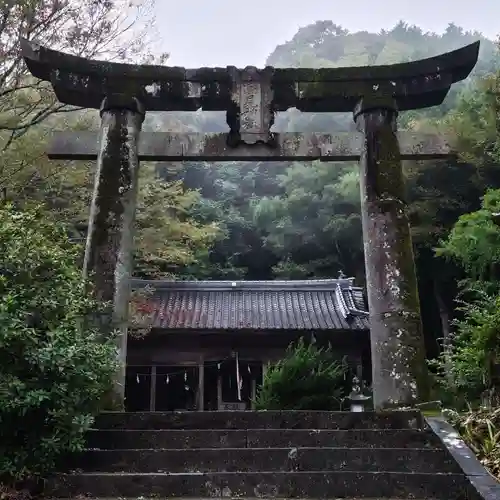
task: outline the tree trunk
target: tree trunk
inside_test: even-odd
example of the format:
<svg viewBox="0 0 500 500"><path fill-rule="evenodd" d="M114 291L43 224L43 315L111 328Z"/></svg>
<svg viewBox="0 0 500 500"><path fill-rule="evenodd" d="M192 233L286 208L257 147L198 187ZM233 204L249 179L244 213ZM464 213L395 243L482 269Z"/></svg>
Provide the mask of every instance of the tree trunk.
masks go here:
<svg viewBox="0 0 500 500"><path fill-rule="evenodd" d="M438 306L442 331L442 341L441 348L442 346L445 362L446 377L449 384L453 387L454 383L451 368L452 364L451 359L452 338L450 324L450 316L448 308L441 294L437 279L433 279L433 287L435 300Z"/></svg>

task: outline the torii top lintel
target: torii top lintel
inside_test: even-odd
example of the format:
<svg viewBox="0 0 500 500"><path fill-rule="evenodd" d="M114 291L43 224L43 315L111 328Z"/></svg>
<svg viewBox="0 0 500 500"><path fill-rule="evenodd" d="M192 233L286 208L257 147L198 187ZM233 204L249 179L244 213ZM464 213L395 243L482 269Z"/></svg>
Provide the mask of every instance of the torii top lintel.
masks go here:
<svg viewBox="0 0 500 500"><path fill-rule="evenodd" d="M29 69L34 76L51 83L60 102L72 105L98 109L106 95L113 94L128 95L139 99L147 111L189 111L198 109L224 111L231 107L234 85L243 81L269 84L272 91L272 111L283 111L292 107L308 112L351 112L363 97L378 95L394 97L399 110L419 109L441 104L452 84L464 79L470 74L478 59L479 41L454 51L426 59L392 65L315 69L285 69L269 67L258 69L250 67L241 70L234 67L190 69L149 65L135 65L91 60L52 50L26 39L21 39L22 54Z"/></svg>

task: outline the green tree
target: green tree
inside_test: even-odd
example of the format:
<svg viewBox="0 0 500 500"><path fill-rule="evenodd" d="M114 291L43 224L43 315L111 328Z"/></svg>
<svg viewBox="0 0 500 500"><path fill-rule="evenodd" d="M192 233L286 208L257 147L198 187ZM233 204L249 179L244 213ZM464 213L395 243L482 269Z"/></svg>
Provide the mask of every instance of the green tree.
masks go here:
<svg viewBox="0 0 500 500"><path fill-rule="evenodd" d="M70 235L74 240L84 242L93 188L95 161L59 161L49 160L44 153L51 125L73 131L94 129L97 123L95 111L71 115L54 115L16 139L0 159L0 184L5 187L7 198L22 206L41 205L47 216L65 224ZM140 173L136 233L136 253L137 271L144 277L168 277L191 274L191 267L202 267L208 259L208 247L223 234L214 219L205 222L196 209L200 200L200 194L195 190L185 189L178 181L166 182L156 176L154 164L142 163ZM179 163L175 170L182 169Z"/></svg>
<svg viewBox="0 0 500 500"><path fill-rule="evenodd" d="M47 221L42 211L19 211L8 205L2 205L0 209L0 477L14 479L46 474L51 471L58 459L66 453L81 449L84 444L84 433L91 425L93 416L100 410L100 402L111 387L113 376L117 369L116 346L113 338L103 339L89 321L83 320L101 309L90 297L77 263L79 249L68 241L65 228Z"/></svg>
<svg viewBox="0 0 500 500"><path fill-rule="evenodd" d="M168 165L160 165L161 176L170 181L181 181L186 189L197 190L201 196L199 202L192 208L192 214L206 223L216 221L224 237L216 239L210 250L209 259L203 267L198 266L192 271L199 277L210 277L216 279L236 279L245 276L251 279L270 279L272 275L271 267L278 261L272 249L266 247L263 240L263 229L257 225L252 215L254 201L263 196L268 196L283 192L276 178L277 173L284 171L285 166L278 163L225 162L218 164L195 162L187 164L186 169L173 169Z"/></svg>
<svg viewBox="0 0 500 500"><path fill-rule="evenodd" d="M224 235L216 221L206 222L197 214L197 205L200 201L200 195L198 191L186 189L180 181L167 182L158 177L152 165L143 164L141 174L136 227L136 274L145 278L192 277L193 271L206 265L208 258L208 248Z"/></svg>
<svg viewBox="0 0 500 500"><path fill-rule="evenodd" d="M283 359L270 366L266 373L263 384L256 399L256 410L320 410L331 411L340 409L344 393L344 384L346 369L345 363L336 359L330 348L322 348L313 343L306 344L302 337L297 343L290 345Z"/></svg>
<svg viewBox="0 0 500 500"><path fill-rule="evenodd" d="M455 260L462 266L473 281L494 282L500 281L499 267L500 263L500 228L499 224L500 204L500 189L487 191L482 200L482 205L480 210L460 216L446 240L442 241L440 247L436 249L437 254Z"/></svg>
<svg viewBox="0 0 500 500"><path fill-rule="evenodd" d="M257 226L266 230L265 242L280 257L280 262L273 270L281 277L330 277L342 270L363 279L363 248L361 244L361 222L359 212L359 189L357 172L351 165L321 162L303 163L297 162L290 166L285 173L277 177L284 194L256 199L253 209Z"/></svg>
<svg viewBox="0 0 500 500"><path fill-rule="evenodd" d="M129 61L153 61L152 53L146 50L151 49L155 36L153 12L154 0L96 0L85 2L73 0L4 0L0 2L0 105L0 148L4 149L32 126L43 121L54 112L67 112L75 109L58 102L49 85L31 77L21 57L19 39L22 36L53 48L80 56L97 59Z"/></svg>
<svg viewBox="0 0 500 500"><path fill-rule="evenodd" d="M19 202L44 200L53 205L54 212L58 210L60 201L54 193L63 187L71 191L72 181L76 180L73 191L76 204L81 201L78 189L86 172L77 165L66 162L48 162L45 156L46 143L53 128L88 128L95 120L98 112L81 110L59 103L49 83L38 81L31 76L21 56L19 37L24 37L77 56L109 60L144 62L165 60L167 55L153 56L155 34L153 12L154 0L95 0L83 3L76 0L0 0L0 115L0 190L3 196Z"/></svg>
<svg viewBox="0 0 500 500"><path fill-rule="evenodd" d="M500 294L488 292L478 284L464 289L467 294L467 299L461 302L459 311L463 313L463 317L455 321L456 330L452 336L452 341L448 349L444 350L438 358L430 362L431 367L435 368L437 373L436 380L447 403L451 404L456 408L463 409L466 403L476 405L484 401L485 396L489 399L490 403L499 406L500 399Z"/></svg>
<svg viewBox="0 0 500 500"><path fill-rule="evenodd" d="M491 397L500 403L500 275L499 271L500 255L500 229L497 218L500 211L500 190L489 190L483 198L481 209L461 216L447 237L436 250L437 254L457 262L466 272L467 278L463 283L459 310L463 316L455 322L456 330L450 345L433 364L438 370L438 381L448 392L476 403L485 391L489 391Z"/></svg>

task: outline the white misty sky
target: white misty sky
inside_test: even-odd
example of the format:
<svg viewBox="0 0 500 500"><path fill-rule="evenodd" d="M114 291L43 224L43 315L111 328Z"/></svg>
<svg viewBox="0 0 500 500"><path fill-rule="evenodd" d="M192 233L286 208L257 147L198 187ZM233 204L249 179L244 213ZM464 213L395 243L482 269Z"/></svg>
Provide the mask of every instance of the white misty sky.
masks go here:
<svg viewBox="0 0 500 500"><path fill-rule="evenodd" d="M168 64L189 67L234 65L240 67L248 65L263 67L266 59L276 46L292 38L298 28L319 20L331 20L352 32L363 30L374 32L391 28L400 20L417 25L424 30L441 33L451 21L468 30L480 30L487 38L496 39L500 32L500 0L343 0L189 0L185 2L162 0L157 0L157 29L161 37L161 49L172 54Z"/></svg>

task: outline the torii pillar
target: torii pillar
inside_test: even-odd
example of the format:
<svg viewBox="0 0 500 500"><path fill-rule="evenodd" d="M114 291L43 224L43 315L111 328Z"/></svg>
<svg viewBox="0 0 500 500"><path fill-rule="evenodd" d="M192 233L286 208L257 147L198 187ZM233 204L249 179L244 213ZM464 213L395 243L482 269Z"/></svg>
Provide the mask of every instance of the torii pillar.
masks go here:
<svg viewBox="0 0 500 500"><path fill-rule="evenodd" d="M375 95L361 99L354 112L354 119L359 130L364 136L360 165L360 191L367 290L370 318L370 335L372 359L372 377L374 406L379 409L412 405L416 401L425 399L428 394L429 385L417 282L408 214L408 206L397 132L397 104L392 97L379 97Z"/></svg>
<svg viewBox="0 0 500 500"><path fill-rule="evenodd" d="M138 151L139 136L145 115L143 107L138 99L124 95L112 94L104 98L100 109L101 123L93 195L91 203L83 270L84 277L93 280L96 299L108 307L102 318L101 327L104 332L114 331L117 336L118 367L113 396L113 406L122 407L125 396L126 362L128 331L129 304L131 296L130 282L133 269L133 253L134 227L138 189L139 164Z"/></svg>

